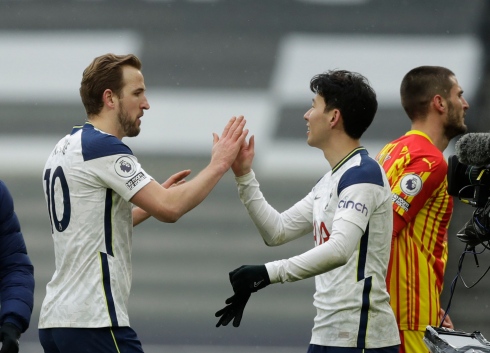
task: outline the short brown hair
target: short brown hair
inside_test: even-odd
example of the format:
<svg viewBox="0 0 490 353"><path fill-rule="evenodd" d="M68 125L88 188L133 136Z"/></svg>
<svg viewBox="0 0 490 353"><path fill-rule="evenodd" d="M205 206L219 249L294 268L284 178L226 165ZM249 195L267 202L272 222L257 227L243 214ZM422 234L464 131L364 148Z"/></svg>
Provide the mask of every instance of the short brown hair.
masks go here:
<svg viewBox="0 0 490 353"><path fill-rule="evenodd" d="M95 58L89 66L84 70L80 88L80 95L87 114L88 116L100 113L103 106L102 95L105 90L109 89L115 93L119 97L124 86L122 75L122 67L128 65L140 70L142 65L140 60L134 54L122 55L117 55L109 53Z"/></svg>
<svg viewBox="0 0 490 353"><path fill-rule="evenodd" d="M447 100L454 83L450 78L455 76L453 72L446 68L438 66L420 66L409 71L405 76L402 81L400 89L401 103L409 118L413 121L425 117L428 111L430 102L435 95L439 95Z"/></svg>

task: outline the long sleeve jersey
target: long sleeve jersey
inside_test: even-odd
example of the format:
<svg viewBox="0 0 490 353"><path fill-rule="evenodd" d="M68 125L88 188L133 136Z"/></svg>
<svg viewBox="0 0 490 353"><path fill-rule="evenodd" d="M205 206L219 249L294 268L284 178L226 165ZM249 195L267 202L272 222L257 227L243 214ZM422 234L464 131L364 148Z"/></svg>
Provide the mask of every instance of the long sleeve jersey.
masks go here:
<svg viewBox="0 0 490 353"><path fill-rule="evenodd" d="M316 292L313 300L317 313L310 343L325 346L368 348L386 347L399 344L399 337L394 316L390 306L385 280L390 253L390 245L392 228L391 193L385 174L377 163L369 157L365 149L359 147L346 157L320 180L308 195L285 212L280 213L267 203L252 172L237 179L240 197L267 245L279 245L313 232L315 247L297 257L266 263L271 283L295 281L315 276Z"/></svg>

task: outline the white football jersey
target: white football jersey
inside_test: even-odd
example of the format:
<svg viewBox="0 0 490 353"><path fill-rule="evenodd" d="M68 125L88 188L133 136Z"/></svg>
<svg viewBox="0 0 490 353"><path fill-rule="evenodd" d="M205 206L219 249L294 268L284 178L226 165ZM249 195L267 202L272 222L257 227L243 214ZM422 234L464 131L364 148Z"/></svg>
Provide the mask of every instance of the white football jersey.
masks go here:
<svg viewBox="0 0 490 353"><path fill-rule="evenodd" d="M315 276L316 290L313 301L317 311L310 343L323 346L373 348L393 346L400 343L395 317L390 306L385 281L390 254L393 222L391 194L390 187L384 172L376 161L370 157L364 148L358 148L346 157L320 180L306 197L281 214L268 205L260 192L257 181L252 176L237 178L240 197L265 241L270 245L279 245L313 231L315 246L312 250L292 258L266 263L271 283L291 282Z"/></svg>
<svg viewBox="0 0 490 353"><path fill-rule="evenodd" d="M86 122L83 126L75 127L71 133L59 141L47 160L43 174L43 183L52 230L55 255L55 272L46 289L46 296L43 302L40 315L39 328L64 327L77 327L84 328L120 326L129 326L127 307L132 278L131 256L132 240L132 204L128 201L152 179L141 167L129 148L115 136L103 132Z"/></svg>

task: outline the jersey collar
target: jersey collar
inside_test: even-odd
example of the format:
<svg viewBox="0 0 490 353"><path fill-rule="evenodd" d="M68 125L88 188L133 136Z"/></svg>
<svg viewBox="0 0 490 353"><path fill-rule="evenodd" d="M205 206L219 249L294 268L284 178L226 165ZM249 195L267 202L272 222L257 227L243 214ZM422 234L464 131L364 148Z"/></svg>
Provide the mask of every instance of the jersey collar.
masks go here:
<svg viewBox="0 0 490 353"><path fill-rule="evenodd" d="M356 148L344 157L336 166L332 168L332 174L334 173L344 164L350 159L357 154L362 153L362 151L365 151L367 153L366 149L362 146Z"/></svg>
<svg viewBox="0 0 490 353"><path fill-rule="evenodd" d="M92 127L93 129L93 127L92 123L91 123L87 121L88 122L86 122L82 125L77 125L72 128L71 135L72 135L81 129L82 129L86 126L88 125Z"/></svg>
<svg viewBox="0 0 490 353"><path fill-rule="evenodd" d="M433 142L429 136L423 132L419 130L409 130L405 135L405 136L414 135L419 135L426 138L427 139L433 144Z"/></svg>

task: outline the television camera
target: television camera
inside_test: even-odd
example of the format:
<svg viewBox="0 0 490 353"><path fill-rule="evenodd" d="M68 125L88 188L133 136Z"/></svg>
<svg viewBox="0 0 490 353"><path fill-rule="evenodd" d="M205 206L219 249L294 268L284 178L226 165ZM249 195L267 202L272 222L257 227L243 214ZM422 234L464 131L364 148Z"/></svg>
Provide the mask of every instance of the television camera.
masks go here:
<svg viewBox="0 0 490 353"><path fill-rule="evenodd" d="M447 176L448 186L448 194L475 208L471 217L457 233L458 239L466 244L465 250L461 256L457 275L451 286L451 298L454 292L456 282L460 275L464 253L473 252L478 267L475 248L481 244L485 249L490 249L489 243L490 239L490 133L471 133L462 136L456 144L456 155L450 156L448 160L448 172ZM490 352L490 344L479 331L468 333L445 328L428 326L423 340L432 353L451 353L464 352L485 353ZM446 313L448 313L451 303L450 298Z"/></svg>
<svg viewBox="0 0 490 353"><path fill-rule="evenodd" d="M476 208L472 216L458 232L457 236L460 240L468 245L468 248L473 248L490 240L490 204L489 200L490 194L490 166L469 166L461 163L456 155L448 157L448 192L450 196L458 197L460 201Z"/></svg>
<svg viewBox="0 0 490 353"><path fill-rule="evenodd" d="M467 248L471 249L490 240L490 204L489 200L490 194L490 133L469 133L462 136L455 145L456 154L448 158L448 193L452 196L457 197L463 202L475 207L475 211L470 219L461 230L457 233L457 237L468 245Z"/></svg>

